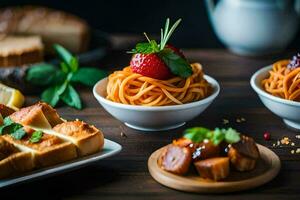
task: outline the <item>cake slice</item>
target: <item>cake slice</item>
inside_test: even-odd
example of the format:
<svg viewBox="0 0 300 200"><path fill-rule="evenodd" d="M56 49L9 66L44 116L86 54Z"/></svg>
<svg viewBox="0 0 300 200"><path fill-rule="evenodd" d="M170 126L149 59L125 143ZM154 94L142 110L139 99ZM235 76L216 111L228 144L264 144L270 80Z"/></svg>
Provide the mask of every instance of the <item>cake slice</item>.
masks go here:
<svg viewBox="0 0 300 200"><path fill-rule="evenodd" d="M15 175L32 170L34 167L33 157L31 152L22 152L13 145L5 140L0 136L0 179L3 178Z"/></svg>
<svg viewBox="0 0 300 200"><path fill-rule="evenodd" d="M0 67L19 66L25 65L28 64L37 63L43 61L43 48L44 48L40 37L38 36L12 36L0 35Z"/></svg>

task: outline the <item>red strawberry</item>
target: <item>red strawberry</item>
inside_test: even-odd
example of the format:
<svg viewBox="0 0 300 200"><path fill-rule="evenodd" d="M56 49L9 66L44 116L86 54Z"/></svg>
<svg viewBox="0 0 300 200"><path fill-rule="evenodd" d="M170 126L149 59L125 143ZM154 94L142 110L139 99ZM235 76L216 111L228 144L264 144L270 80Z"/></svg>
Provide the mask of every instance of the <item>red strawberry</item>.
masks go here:
<svg viewBox="0 0 300 200"><path fill-rule="evenodd" d="M168 44L164 47L167 48L168 48L174 51L174 53L175 53L185 59L186 59L186 58L181 50L173 46L173 45Z"/></svg>
<svg viewBox="0 0 300 200"><path fill-rule="evenodd" d="M135 54L134 54L131 60L130 65L133 72L141 74L141 75L157 79L164 80L169 78L173 75L169 69L164 62L160 59L158 55L154 53L146 54L141 53L137 53Z"/></svg>

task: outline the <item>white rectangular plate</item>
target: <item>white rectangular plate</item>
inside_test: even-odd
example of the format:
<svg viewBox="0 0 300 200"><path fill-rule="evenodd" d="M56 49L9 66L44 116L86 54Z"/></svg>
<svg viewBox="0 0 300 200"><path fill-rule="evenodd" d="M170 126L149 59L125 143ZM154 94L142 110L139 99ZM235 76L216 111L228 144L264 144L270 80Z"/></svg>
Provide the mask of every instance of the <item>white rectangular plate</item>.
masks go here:
<svg viewBox="0 0 300 200"><path fill-rule="evenodd" d="M6 187L7 186L26 182L43 178L57 174L69 171L83 167L93 163L97 161L111 156L116 154L120 152L122 148L118 143L105 139L104 144L104 146L101 152L91 155L80 158L70 161L53 166L50 167L37 170L31 172L17 177L6 179L1 179L0 182L0 188Z"/></svg>

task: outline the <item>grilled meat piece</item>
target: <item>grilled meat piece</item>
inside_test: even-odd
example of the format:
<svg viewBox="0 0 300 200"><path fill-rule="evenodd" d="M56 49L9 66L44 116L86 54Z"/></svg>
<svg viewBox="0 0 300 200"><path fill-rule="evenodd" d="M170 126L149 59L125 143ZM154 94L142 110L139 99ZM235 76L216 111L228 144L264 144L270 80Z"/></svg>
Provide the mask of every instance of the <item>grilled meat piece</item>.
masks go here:
<svg viewBox="0 0 300 200"><path fill-rule="evenodd" d="M218 145L214 145L211 141L207 140L204 140L204 141L198 144L195 144L195 150L193 152L193 156L192 154L193 161L196 161L205 159L214 157L218 157L220 154L220 147Z"/></svg>
<svg viewBox="0 0 300 200"><path fill-rule="evenodd" d="M211 158L203 160L200 160L196 162L194 162L194 166L195 166L199 174L202 178L205 178L210 179L216 181L226 178L229 174L230 170L229 159L228 157L214 157L216 158Z"/></svg>
<svg viewBox="0 0 300 200"><path fill-rule="evenodd" d="M242 135L240 141L231 145L229 149L228 156L232 165L239 171L249 171L255 168L256 162L258 160L259 156L259 152L256 144L254 140L252 138Z"/></svg>
<svg viewBox="0 0 300 200"><path fill-rule="evenodd" d="M188 170L192 160L192 152L190 148L188 147L181 147L177 145L171 144L164 149L164 150L158 161L158 163L162 169L163 169L170 172L181 175L185 174Z"/></svg>

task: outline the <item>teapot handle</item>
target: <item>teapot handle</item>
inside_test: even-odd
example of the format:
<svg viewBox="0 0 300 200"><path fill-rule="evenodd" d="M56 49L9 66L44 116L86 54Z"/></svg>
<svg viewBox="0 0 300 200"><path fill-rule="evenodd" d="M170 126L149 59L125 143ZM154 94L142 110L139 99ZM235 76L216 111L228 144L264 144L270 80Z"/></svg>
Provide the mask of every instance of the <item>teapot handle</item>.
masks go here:
<svg viewBox="0 0 300 200"><path fill-rule="evenodd" d="M213 14L215 7L215 5L214 0L205 0L205 2L208 13L210 20L213 21Z"/></svg>

